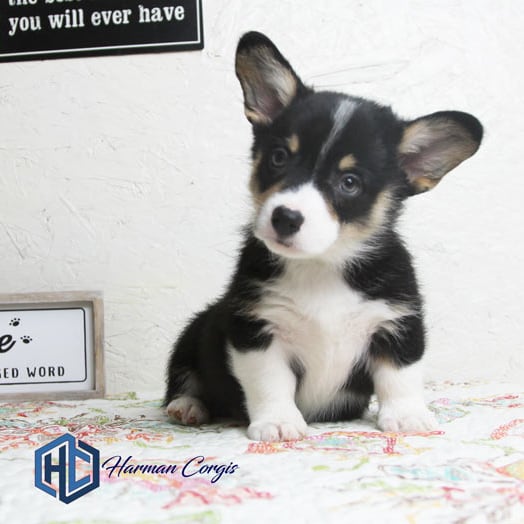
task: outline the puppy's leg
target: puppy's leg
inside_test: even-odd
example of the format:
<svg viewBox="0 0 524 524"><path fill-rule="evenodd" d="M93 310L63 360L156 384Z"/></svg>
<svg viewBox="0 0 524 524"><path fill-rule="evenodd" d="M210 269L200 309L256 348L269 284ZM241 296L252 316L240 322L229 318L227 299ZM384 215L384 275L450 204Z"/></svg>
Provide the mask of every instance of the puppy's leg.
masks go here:
<svg viewBox="0 0 524 524"><path fill-rule="evenodd" d="M378 426L385 431L399 431L403 432L435 430L437 424L435 418L426 406L423 397L423 385L421 363L416 363L400 367L387 360L377 360L372 365L372 376L379 403Z"/></svg>
<svg viewBox="0 0 524 524"><path fill-rule="evenodd" d="M195 355L197 351L199 336L204 327L204 323L209 315L209 309L198 315L188 324L173 348L169 361L167 377L167 386L163 404L166 409L166 413L173 422L186 425L200 425L209 422L210 418L209 412L201 399L201 383L195 367Z"/></svg>
<svg viewBox="0 0 524 524"><path fill-rule="evenodd" d="M420 360L424 352L425 340L423 323L421 315L409 315L402 318L398 325L385 326L373 336L369 350L370 359L368 368L371 373L375 392L378 398L379 405L378 426L385 431L424 431L434 429L436 425L435 418L426 406L423 397L423 378Z"/></svg>
<svg viewBox="0 0 524 524"><path fill-rule="evenodd" d="M187 425L193 425L197 426L209 422L209 412L201 401L195 397L187 395L182 395L170 401L166 408L166 413L171 420L180 424Z"/></svg>
<svg viewBox="0 0 524 524"><path fill-rule="evenodd" d="M267 441L296 440L305 436L307 431L307 425L295 402L296 378L288 363L288 359L274 339L267 349L239 351L231 347L229 352L231 359L232 371L241 385L245 395L250 424L247 432L249 439Z"/></svg>

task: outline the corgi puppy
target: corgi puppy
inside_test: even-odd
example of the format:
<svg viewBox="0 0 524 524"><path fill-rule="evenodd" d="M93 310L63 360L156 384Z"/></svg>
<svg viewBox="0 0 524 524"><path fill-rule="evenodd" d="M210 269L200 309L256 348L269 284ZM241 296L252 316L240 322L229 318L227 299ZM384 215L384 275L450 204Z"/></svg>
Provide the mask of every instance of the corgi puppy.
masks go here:
<svg viewBox="0 0 524 524"><path fill-rule="evenodd" d="M253 217L246 229L235 272L223 296L193 318L179 337L170 356L164 405L170 418L179 424L200 425L220 416L246 420L249 439L268 441L300 439L306 435L308 421L343 421L361 417L374 393L379 401L378 427L385 431L426 431L436 427L434 418L424 403L420 362L425 344L423 305L409 253L396 230L397 219L406 198L434 188L446 174L478 150L483 132L480 122L470 114L454 111L441 111L409 121L398 118L389 107L337 92L317 92L304 84L277 48L265 35L253 31L241 37L236 54L236 73L243 91L245 114L253 128L252 167L249 187L253 197Z"/></svg>

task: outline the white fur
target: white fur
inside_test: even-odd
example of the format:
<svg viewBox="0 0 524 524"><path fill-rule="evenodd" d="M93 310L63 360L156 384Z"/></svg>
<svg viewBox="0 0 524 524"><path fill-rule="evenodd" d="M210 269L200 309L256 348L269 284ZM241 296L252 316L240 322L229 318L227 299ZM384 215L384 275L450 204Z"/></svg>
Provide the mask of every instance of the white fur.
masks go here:
<svg viewBox="0 0 524 524"><path fill-rule="evenodd" d="M372 371L374 386L379 402L378 426L385 431L421 431L434 429L437 425L434 416L425 405L423 397L423 389L422 370L420 362L399 369L386 361L374 363Z"/></svg>
<svg viewBox="0 0 524 524"><path fill-rule="evenodd" d="M267 200L260 210L255 222L255 235L261 240L265 242L269 249L278 254L291 258L302 258L314 256L323 253L337 240L340 229L340 224L329 212L327 204L322 195L312 184L308 183L293 189L276 193ZM300 212L304 218L304 222L298 232L289 239L285 239L287 245L280 244L271 222L273 211L279 206L284 206L292 210Z"/></svg>
<svg viewBox="0 0 524 524"><path fill-rule="evenodd" d="M264 430L248 433L251 438L263 437L271 424L282 428L285 421L302 434L302 423L297 414L297 405L304 418L310 419L330 408L348 401L347 394L341 395L340 390L350 375L350 371L363 354L368 346L370 338L381 324L390 324L411 312L405 308L390 305L383 300L368 300L360 293L350 288L344 280L338 268L320 261L287 260L283 275L265 287L262 300L252 313L268 322L273 339L269 349L240 353L231 348L230 353L233 372L240 382L246 394L248 412L253 426L264 425ZM305 372L299 388L295 392L296 380L288 364L294 360L300 362Z"/></svg>

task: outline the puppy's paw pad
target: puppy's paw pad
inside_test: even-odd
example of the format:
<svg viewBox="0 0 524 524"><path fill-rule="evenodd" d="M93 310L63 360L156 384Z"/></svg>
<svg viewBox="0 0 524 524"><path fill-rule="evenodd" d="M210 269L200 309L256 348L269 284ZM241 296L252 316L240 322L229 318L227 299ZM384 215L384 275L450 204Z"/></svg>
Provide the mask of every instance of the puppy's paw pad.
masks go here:
<svg viewBox="0 0 524 524"><path fill-rule="evenodd" d="M303 438L307 435L307 427L306 423L302 421L294 422L263 422L254 422L249 425L247 432L248 436L251 440L264 441L286 441L299 440Z"/></svg>
<svg viewBox="0 0 524 524"><path fill-rule="evenodd" d="M407 402L394 402L386 404L380 409L378 417L378 427L384 431L397 432L424 432L437 429L438 425L433 413L422 403L418 402Z"/></svg>
<svg viewBox="0 0 524 524"><path fill-rule="evenodd" d="M208 411L200 400L194 397L184 396L173 399L168 405L166 409L166 413L171 420L180 424L196 426L209 422L210 417Z"/></svg>

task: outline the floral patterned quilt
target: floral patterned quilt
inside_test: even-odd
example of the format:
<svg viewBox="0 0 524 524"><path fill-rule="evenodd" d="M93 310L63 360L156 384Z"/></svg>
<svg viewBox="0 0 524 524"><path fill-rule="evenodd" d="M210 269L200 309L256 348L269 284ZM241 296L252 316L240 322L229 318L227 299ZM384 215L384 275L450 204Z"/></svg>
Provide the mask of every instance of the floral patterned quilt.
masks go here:
<svg viewBox="0 0 524 524"><path fill-rule="evenodd" d="M376 403L364 421L314 424L307 439L282 443L260 443L247 440L244 428L227 421L195 429L171 425L163 414L158 398L129 394L102 400L0 403L0 524L106 524L272 522L293 523L297 522L434 523L524 523L524 389L523 385L438 383L427 387L427 401L441 423L438 432L404 434L384 433L375 429ZM65 482L59 471L63 455L52 454L48 462L36 459L54 439L68 433L99 451L99 463L84 461L84 473L63 468L64 473L90 482L97 475L97 487L68 503L60 500L58 484ZM41 468L49 468L47 481L48 492L35 486L35 473ZM70 461L83 455L68 455Z"/></svg>

